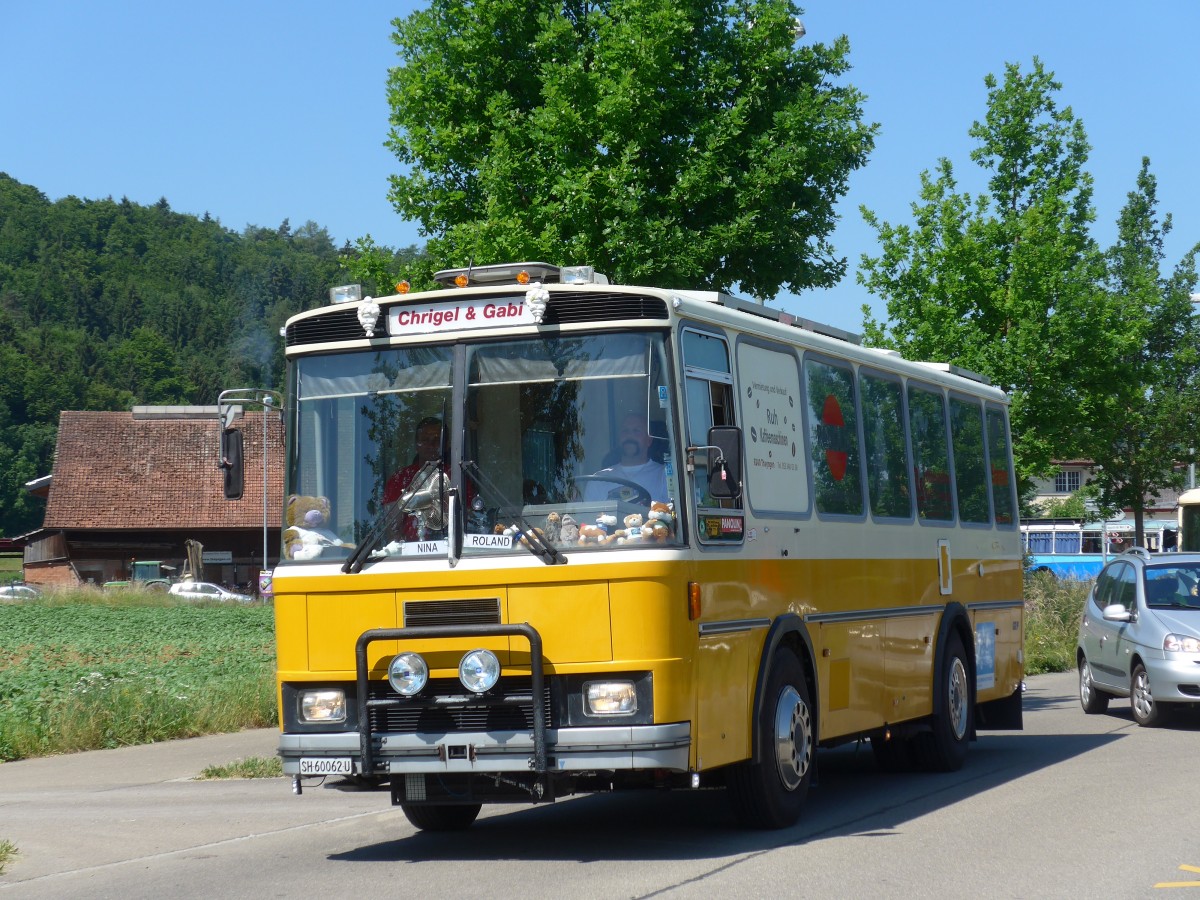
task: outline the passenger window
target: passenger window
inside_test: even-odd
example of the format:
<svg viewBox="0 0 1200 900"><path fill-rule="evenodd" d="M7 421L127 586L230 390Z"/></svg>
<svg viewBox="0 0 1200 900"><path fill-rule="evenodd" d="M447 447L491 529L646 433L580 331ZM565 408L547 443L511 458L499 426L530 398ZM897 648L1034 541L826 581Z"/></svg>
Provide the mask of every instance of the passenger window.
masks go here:
<svg viewBox="0 0 1200 900"><path fill-rule="evenodd" d="M891 518L912 518L912 492L910 487L907 446L902 405L902 387L899 380L861 371L859 380L863 414L864 449L869 505L873 516Z"/></svg>
<svg viewBox="0 0 1200 900"><path fill-rule="evenodd" d="M1128 611L1132 612L1136 604L1135 574L1132 566L1126 564L1121 566L1118 576L1118 595L1112 602L1121 604Z"/></svg>
<svg viewBox="0 0 1200 900"><path fill-rule="evenodd" d="M854 372L850 368L809 359L805 366L810 456L812 463L815 501L818 512L830 514L862 515L864 510L860 459L858 443Z"/></svg>
<svg viewBox="0 0 1200 900"><path fill-rule="evenodd" d="M909 384L908 390L910 431L912 439L914 480L918 515L922 520L953 521L946 427L946 417L942 393Z"/></svg>
<svg viewBox="0 0 1200 900"><path fill-rule="evenodd" d="M955 484L958 501L959 520L963 522L985 524L990 523L989 494L987 485L982 412L980 403L953 396L950 400L951 434L954 457Z"/></svg>
<svg viewBox="0 0 1200 900"><path fill-rule="evenodd" d="M1098 612L1102 612L1106 605L1111 594L1114 581L1112 567L1103 570L1098 577L1095 589L1092 595L1092 601Z"/></svg>
<svg viewBox="0 0 1200 900"><path fill-rule="evenodd" d="M1016 521L1014 481L1011 465L1009 440L1005 414L1000 408L988 407L986 411L988 454L991 474L990 479L995 522L1002 525L1011 525Z"/></svg>

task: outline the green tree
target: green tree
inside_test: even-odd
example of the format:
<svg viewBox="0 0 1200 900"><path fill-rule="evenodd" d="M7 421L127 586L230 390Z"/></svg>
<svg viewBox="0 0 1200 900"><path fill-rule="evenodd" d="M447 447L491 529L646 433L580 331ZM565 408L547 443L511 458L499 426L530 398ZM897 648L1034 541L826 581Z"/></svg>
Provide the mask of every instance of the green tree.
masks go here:
<svg viewBox="0 0 1200 900"><path fill-rule="evenodd" d="M1103 263L1087 228L1094 217L1091 179L1084 168L1089 148L1083 126L1069 108L1059 109L1054 96L1062 87L1036 58L1028 75L1013 63L1006 66L1003 83L988 75L988 114L968 132L978 143L970 157L987 175L987 191L975 196L959 191L950 160L940 159L935 174L922 173L920 199L912 205L913 225L892 225L863 208L864 219L876 230L883 250L877 258L864 255L858 281L886 301L887 325L875 321L864 306L865 334L869 342L898 349L911 358L947 360L984 375L1011 393L1015 463L1022 481L1048 472L1052 458L1079 455L1083 428L1093 410L1093 388L1108 374L1094 347L1105 325L1105 304L1096 302Z"/></svg>
<svg viewBox="0 0 1200 900"><path fill-rule="evenodd" d="M799 8L788 0L437 0L397 23L394 37L402 63L390 72L388 94L392 112L389 145L408 173L392 176L389 197L399 213L420 223L431 257L448 265L528 259L592 264L617 280L742 290L758 299L838 282L846 268L828 241L849 174L865 163L877 129L861 121L861 92L838 81L848 70L849 45L844 36L828 45L800 43Z"/></svg>
<svg viewBox="0 0 1200 900"><path fill-rule="evenodd" d="M1196 258L1200 244L1192 248L1167 276L1163 274L1164 255L1163 242L1172 227L1169 213L1159 222L1156 183L1148 158L1143 158L1136 184L1118 218L1118 241L1105 253L1108 324L1103 354L1111 365L1111 376L1103 382L1084 433L1089 455L1100 466L1093 479L1102 507L1133 509L1137 544L1144 546L1144 511L1146 499L1183 486L1182 464L1195 459L1200 410L1200 330L1189 297L1197 281Z"/></svg>

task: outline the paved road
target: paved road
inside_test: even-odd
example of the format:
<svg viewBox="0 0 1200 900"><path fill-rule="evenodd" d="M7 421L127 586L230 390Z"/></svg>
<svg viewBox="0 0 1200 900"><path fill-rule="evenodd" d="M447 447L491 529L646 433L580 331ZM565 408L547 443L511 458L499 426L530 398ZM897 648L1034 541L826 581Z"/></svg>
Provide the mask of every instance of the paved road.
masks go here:
<svg viewBox="0 0 1200 900"><path fill-rule="evenodd" d="M583 797L544 807L491 808L465 836L417 834L383 793L311 788L294 798L288 780L200 782L193 778L205 766L274 753L276 734L267 730L0 765L0 838L15 842L21 855L0 880L0 898L17 897L371 897L400 895L425 899L476 895L554 898L831 896L844 897L1200 897L1200 716L1189 715L1165 730L1138 729L1122 702L1104 717L1083 716L1074 697L1074 675L1031 678L1024 732L983 734L960 773L887 776L877 772L868 748L846 747L820 754L820 779L800 824L781 832L761 833L736 830L720 792Z"/></svg>

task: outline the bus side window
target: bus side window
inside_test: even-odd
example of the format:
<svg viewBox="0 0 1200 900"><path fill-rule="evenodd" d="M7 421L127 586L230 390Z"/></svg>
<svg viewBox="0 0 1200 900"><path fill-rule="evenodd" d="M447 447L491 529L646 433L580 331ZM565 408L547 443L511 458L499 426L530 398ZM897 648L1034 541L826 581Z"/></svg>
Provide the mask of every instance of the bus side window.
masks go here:
<svg viewBox="0 0 1200 900"><path fill-rule="evenodd" d="M736 425L733 401L733 385L728 344L722 336L685 328L682 335L683 358L687 411L687 440L690 447L707 445L708 430L715 425ZM708 468L708 453L697 453L694 480L697 492L696 501L698 508L741 508L741 500L717 500L707 494Z"/></svg>
<svg viewBox="0 0 1200 900"><path fill-rule="evenodd" d="M908 387L909 422L912 445L912 460L918 517L925 520L954 521L954 513L951 489L945 405L941 392L933 388L922 388L911 382Z"/></svg>

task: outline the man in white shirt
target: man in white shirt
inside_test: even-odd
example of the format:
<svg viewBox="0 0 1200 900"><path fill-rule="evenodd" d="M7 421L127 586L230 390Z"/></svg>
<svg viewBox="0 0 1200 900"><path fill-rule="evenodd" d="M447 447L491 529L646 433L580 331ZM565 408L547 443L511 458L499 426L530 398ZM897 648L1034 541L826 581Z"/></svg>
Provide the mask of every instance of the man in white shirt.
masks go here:
<svg viewBox="0 0 1200 900"><path fill-rule="evenodd" d="M619 443L620 457L617 463L595 473L594 480L589 481L585 490L585 500L591 501L608 499L611 492L622 489L621 483L602 480L607 475L638 484L648 493L651 500L669 502L665 466L660 462L649 459L648 452L653 440L649 434L644 416L636 413L624 417L619 433Z"/></svg>

